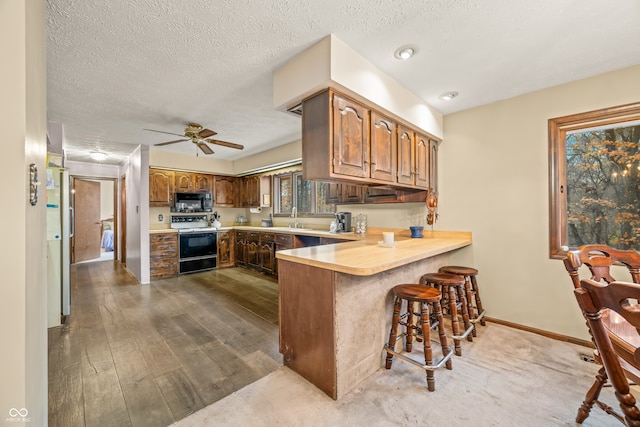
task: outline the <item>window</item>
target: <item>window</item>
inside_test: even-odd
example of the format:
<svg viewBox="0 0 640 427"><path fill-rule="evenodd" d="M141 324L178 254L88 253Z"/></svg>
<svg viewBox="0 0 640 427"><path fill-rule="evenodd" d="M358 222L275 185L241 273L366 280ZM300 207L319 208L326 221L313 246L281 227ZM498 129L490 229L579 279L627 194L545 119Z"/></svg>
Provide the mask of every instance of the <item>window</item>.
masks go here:
<svg viewBox="0 0 640 427"><path fill-rule="evenodd" d="M294 206L297 208L298 215L305 216L333 216L335 212L335 204L327 204L328 183L312 181L303 179L301 171L280 174L274 176L274 216L281 216L290 215Z"/></svg>
<svg viewBox="0 0 640 427"><path fill-rule="evenodd" d="M640 249L640 103L551 119L549 122L550 156L550 252L551 258L563 258L567 249L586 244L603 244L622 249Z"/></svg>

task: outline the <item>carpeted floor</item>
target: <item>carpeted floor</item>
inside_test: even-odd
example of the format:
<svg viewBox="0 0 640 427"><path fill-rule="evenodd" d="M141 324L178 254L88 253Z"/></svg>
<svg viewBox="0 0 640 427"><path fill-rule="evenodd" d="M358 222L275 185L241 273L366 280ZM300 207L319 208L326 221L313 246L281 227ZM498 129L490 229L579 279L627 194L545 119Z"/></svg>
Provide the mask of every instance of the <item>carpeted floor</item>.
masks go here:
<svg viewBox="0 0 640 427"><path fill-rule="evenodd" d="M391 371L381 369L340 401L334 401L288 368L282 367L266 377L174 424L181 427L210 425L231 426L389 426L393 425L452 426L575 426L575 416L599 366L580 360L580 353L592 354L590 349L487 322L487 327L478 326L478 335L472 343L463 342L463 357L454 357L453 370L436 370L436 392L427 392L424 371L396 358ZM613 426L621 424L598 408L594 408L583 426ZM601 399L618 409L612 389L602 391Z"/></svg>

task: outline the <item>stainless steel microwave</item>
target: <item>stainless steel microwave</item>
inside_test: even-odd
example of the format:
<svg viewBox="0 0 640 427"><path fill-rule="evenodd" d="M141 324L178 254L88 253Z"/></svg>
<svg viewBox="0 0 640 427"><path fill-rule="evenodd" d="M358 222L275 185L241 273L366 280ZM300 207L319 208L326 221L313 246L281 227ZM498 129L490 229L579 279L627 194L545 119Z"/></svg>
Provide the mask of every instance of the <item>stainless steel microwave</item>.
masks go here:
<svg viewBox="0 0 640 427"><path fill-rule="evenodd" d="M174 198L174 206L170 208L172 212L181 212L185 213L198 212L212 212L213 204L212 193L175 193Z"/></svg>

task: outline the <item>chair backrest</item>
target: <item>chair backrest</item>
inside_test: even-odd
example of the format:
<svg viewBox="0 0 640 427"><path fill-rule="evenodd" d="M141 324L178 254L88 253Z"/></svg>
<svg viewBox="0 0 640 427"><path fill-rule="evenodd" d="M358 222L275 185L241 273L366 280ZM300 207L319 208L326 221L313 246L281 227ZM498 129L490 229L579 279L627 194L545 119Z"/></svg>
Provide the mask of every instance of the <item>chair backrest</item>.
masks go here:
<svg viewBox="0 0 640 427"><path fill-rule="evenodd" d="M588 322L593 335L594 341L602 358L609 374L609 368L604 361L611 344L610 335L607 331L607 325L603 323L602 309L609 309L621 316L635 329L634 333L640 336L640 307L636 301L640 301L640 284L625 282L613 282L608 284L588 279L581 281L581 288L573 289L580 307ZM624 354L616 354L635 367L640 369L640 352L638 347L628 345ZM627 339L623 342L637 341L638 337L634 339ZM619 352L622 346L616 346ZM612 346L610 350L615 353Z"/></svg>
<svg viewBox="0 0 640 427"><path fill-rule="evenodd" d="M610 274L610 267L617 263L625 265L629 271L631 276L631 280L635 283L640 283L640 253L633 250L620 250L604 245L584 245L575 250L567 252L567 256L564 260L565 267L571 278L575 288L580 288L580 281L578 273L579 267L584 264L588 267L592 275L591 279L597 281L609 283L616 281Z"/></svg>
<svg viewBox="0 0 640 427"><path fill-rule="evenodd" d="M640 284L621 282L604 283L592 280L582 280L579 287L574 289L574 293L586 319L601 360L609 380L616 391L616 397L627 421L634 419L636 424L640 418L640 412L635 405L635 400L629 389L628 377L634 381L639 380L640 356L639 348L628 343L640 340L640 308L636 305L640 297ZM608 309L620 315L633 327L627 328L634 336L623 342L617 341L615 345L611 340L616 338L607 327L603 319L604 309Z"/></svg>

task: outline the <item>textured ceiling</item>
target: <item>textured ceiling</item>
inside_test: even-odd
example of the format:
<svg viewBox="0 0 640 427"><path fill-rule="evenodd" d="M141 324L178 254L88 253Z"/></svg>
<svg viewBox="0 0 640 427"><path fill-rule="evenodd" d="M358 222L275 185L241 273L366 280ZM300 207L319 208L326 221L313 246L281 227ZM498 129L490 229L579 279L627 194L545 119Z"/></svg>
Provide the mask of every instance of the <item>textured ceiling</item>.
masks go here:
<svg viewBox="0 0 640 427"><path fill-rule="evenodd" d="M133 0L118 2L99 0L47 0L47 69L48 119L64 126L66 152L69 160L89 161L86 152L98 149L112 154L104 163L118 163L139 144L151 145L179 138L142 130L146 128L181 133L188 122L196 122L219 133L215 138L245 145L244 151L214 146L215 158L234 160L301 138L300 119L272 109L272 71L331 32L444 115L528 92L640 63L640 2L636 0L340 0ZM418 53L409 61L397 61L392 54L401 45L412 45ZM196 147L189 141L155 148L196 155ZM437 99L441 93L454 90L461 94L449 103Z"/></svg>

